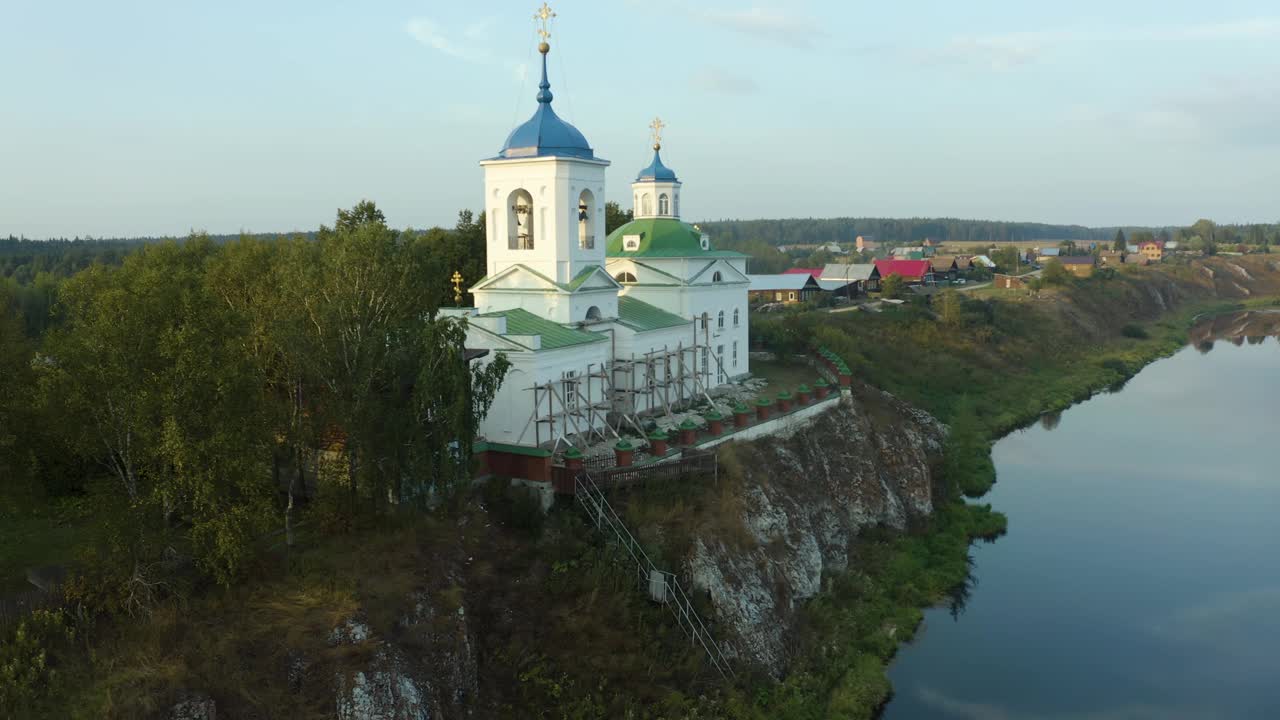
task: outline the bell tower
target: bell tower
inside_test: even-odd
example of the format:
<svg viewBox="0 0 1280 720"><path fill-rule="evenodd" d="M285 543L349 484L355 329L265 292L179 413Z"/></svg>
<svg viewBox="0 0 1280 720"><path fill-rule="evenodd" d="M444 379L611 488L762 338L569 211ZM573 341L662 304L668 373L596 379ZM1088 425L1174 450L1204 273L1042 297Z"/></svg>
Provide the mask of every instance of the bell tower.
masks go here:
<svg viewBox="0 0 1280 720"><path fill-rule="evenodd" d="M650 165L640 171L632 185L633 193L633 214L636 219L649 218L679 218L680 194L681 184L674 171L664 165L660 157L662 132L666 125L660 118L656 118L649 124L654 154Z"/></svg>
<svg viewBox="0 0 1280 720"><path fill-rule="evenodd" d="M540 40L541 72L536 109L532 117L511 132L498 155L480 162L484 172L484 197L487 216L487 274L491 277L514 265L523 265L559 283L568 283L589 267L605 265L605 170L610 162L596 156L583 134L556 114L552 107L553 96L547 74L551 20L557 16L545 2L534 15Z"/></svg>

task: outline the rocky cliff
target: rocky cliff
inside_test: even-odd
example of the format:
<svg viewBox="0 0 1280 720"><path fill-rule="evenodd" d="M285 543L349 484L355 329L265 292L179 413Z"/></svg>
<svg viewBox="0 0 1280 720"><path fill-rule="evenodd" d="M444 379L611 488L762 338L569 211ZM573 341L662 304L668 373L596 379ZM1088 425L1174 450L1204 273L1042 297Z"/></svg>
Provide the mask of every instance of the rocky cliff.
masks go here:
<svg viewBox="0 0 1280 720"><path fill-rule="evenodd" d="M913 519L932 513L934 493L930 466L940 452L946 429L933 417L866 386L835 408L793 434L726 446L721 452L722 468L740 482L742 520L749 538L730 541L720 534L702 533L696 535L686 569L695 587L709 593L720 624L730 630L729 644L743 660L760 664L775 676L782 675L791 660L788 650L799 604L821 590L823 574L849 568L851 545L860 531L876 525L902 529Z"/></svg>

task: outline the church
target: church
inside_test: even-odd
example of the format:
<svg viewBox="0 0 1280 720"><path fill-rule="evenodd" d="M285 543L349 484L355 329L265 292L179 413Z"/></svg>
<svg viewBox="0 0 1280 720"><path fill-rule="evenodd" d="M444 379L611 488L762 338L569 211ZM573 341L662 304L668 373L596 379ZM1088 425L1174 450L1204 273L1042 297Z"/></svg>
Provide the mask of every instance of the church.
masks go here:
<svg viewBox="0 0 1280 720"><path fill-rule="evenodd" d="M489 443L556 450L626 435L644 437L644 422L707 398L712 390L749 373L746 254L715 249L706 234L680 219L683 183L660 159L662 122L653 121L653 158L631 183L634 220L604 236L606 172L611 163L597 155L582 133L555 113L547 71L549 7L543 6L540 50L542 70L533 116L510 133L498 154L482 161L487 229L486 276L470 288L476 306L450 312L468 319L467 349L490 351L477 362L490 362L501 352L512 365L478 434Z"/></svg>

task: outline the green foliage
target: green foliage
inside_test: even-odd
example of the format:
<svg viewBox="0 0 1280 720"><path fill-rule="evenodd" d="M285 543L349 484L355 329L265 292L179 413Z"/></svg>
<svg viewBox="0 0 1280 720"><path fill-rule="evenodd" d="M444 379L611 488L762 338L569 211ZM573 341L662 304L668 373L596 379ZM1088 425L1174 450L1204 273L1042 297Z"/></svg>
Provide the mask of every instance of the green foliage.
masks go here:
<svg viewBox="0 0 1280 720"><path fill-rule="evenodd" d="M901 299L906 290L906 285L904 279L896 273L892 273L881 280L881 296L888 299Z"/></svg>
<svg viewBox="0 0 1280 720"><path fill-rule="evenodd" d="M633 210L629 209L623 211L617 202L609 201L605 202L605 234L607 235L613 232L617 228L630 222L634 219Z"/></svg>
<svg viewBox="0 0 1280 720"><path fill-rule="evenodd" d="M1136 339L1149 339L1149 334L1146 329L1139 325L1132 323L1128 323L1121 328L1121 333L1124 337Z"/></svg>
<svg viewBox="0 0 1280 720"><path fill-rule="evenodd" d="M950 430L945 447L942 476L953 492L958 491L969 497L979 497L987 492L995 480L995 470L990 451L991 443L969 397L962 397L956 404L950 419Z"/></svg>
<svg viewBox="0 0 1280 720"><path fill-rule="evenodd" d="M1128 246L1128 242L1123 229L1118 229L1114 240L1112 244L1113 250L1122 252L1126 250Z"/></svg>
<svg viewBox="0 0 1280 720"><path fill-rule="evenodd" d="M1063 285L1069 283L1073 276L1065 268L1061 261L1057 259L1051 259L1045 265L1041 274L1041 277L1045 283L1052 285Z"/></svg>
<svg viewBox="0 0 1280 720"><path fill-rule="evenodd" d="M57 660L75 640L76 634L61 611L36 610L27 617L19 621L13 630L0 637L0 706L18 717L36 716L35 709L61 686Z"/></svg>

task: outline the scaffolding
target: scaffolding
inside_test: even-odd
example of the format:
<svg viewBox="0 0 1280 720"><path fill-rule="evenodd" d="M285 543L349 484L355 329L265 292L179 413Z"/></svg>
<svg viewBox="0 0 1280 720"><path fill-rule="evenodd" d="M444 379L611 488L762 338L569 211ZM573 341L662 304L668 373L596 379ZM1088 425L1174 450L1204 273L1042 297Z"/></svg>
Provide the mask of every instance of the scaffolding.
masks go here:
<svg viewBox="0 0 1280 720"><path fill-rule="evenodd" d="M715 378L728 378L721 357L706 343L696 342L652 350L639 356L616 358L606 363L590 363L583 373L567 372L560 378L536 384L526 389L533 393L532 412L516 442L525 442L531 429L535 447L550 443L554 452L561 444L588 445L599 440L617 439L625 427L644 436L642 417L660 414L670 418L678 409L700 398L712 403L708 390L712 387L712 360L715 365Z"/></svg>

